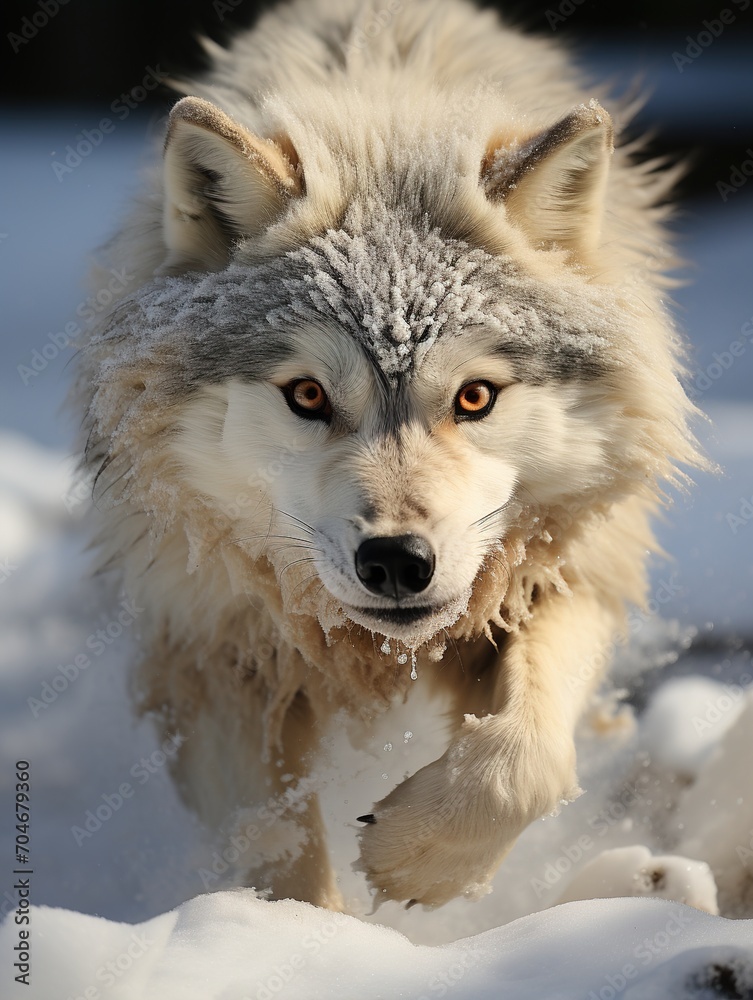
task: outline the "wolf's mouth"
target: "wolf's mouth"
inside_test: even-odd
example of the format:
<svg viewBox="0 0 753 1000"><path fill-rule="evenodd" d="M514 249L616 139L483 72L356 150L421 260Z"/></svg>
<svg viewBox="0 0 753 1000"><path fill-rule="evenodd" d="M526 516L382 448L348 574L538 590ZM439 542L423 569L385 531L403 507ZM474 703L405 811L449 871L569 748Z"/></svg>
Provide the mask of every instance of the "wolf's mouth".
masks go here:
<svg viewBox="0 0 753 1000"><path fill-rule="evenodd" d="M395 625L405 625L414 623L436 613L439 609L432 606L422 606L424 607L390 608L356 607L354 609L363 615L367 615L378 622L383 621Z"/></svg>
<svg viewBox="0 0 753 1000"><path fill-rule="evenodd" d="M468 588L448 601L429 605L411 606L381 607L341 604L342 611L351 621L368 629L374 633L397 639L414 649L430 640L441 631L453 625L467 610L472 588Z"/></svg>

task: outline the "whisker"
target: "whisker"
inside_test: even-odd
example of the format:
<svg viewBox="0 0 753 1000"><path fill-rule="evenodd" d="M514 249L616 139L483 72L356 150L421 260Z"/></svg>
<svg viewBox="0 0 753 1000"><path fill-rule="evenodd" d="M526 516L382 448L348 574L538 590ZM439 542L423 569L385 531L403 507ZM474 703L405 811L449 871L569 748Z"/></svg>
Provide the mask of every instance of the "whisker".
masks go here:
<svg viewBox="0 0 753 1000"><path fill-rule="evenodd" d="M530 496L533 501L537 506L542 506L538 500L532 492L528 488L521 485L517 484L515 488L515 492L521 491L526 493Z"/></svg>
<svg viewBox="0 0 753 1000"><path fill-rule="evenodd" d="M456 639L449 634L447 628L443 628L443 632L447 640L451 643L460 666L462 673L465 673L465 668Z"/></svg>
<svg viewBox="0 0 753 1000"><path fill-rule="evenodd" d="M283 552L289 549L303 549L308 551L312 551L323 554L323 550L311 544L303 543L295 544L291 544L283 545L275 548L275 554Z"/></svg>
<svg viewBox="0 0 753 1000"><path fill-rule="evenodd" d="M257 533L238 537L233 540L238 541L244 541L262 537L268 539L272 538L279 539L285 539L300 542L306 544L310 543L308 539L297 536L282 534L272 534L268 533Z"/></svg>
<svg viewBox="0 0 753 1000"><path fill-rule="evenodd" d="M501 534L496 533L477 537L476 542L483 548L488 545L498 542L502 542Z"/></svg>
<svg viewBox="0 0 753 1000"><path fill-rule="evenodd" d="M503 558L502 553L489 550L483 554L484 559L488 558L497 563L504 568L507 569L508 565L507 561Z"/></svg>
<svg viewBox="0 0 753 1000"><path fill-rule="evenodd" d="M277 512L289 518L298 524L303 528L309 532L313 534L316 530L311 525L299 518L279 508Z"/></svg>
<svg viewBox="0 0 753 1000"><path fill-rule="evenodd" d="M296 592L299 588L307 585L313 580L318 577L319 574L316 572L305 578L303 581L300 581L295 586L289 595L289 599L292 599ZM322 584L316 593L315 598L317 597L319 593L322 588L323 584Z"/></svg>
<svg viewBox="0 0 753 1000"><path fill-rule="evenodd" d="M283 568L280 573L280 580L285 571L299 564L304 563L312 563L316 561L311 557L304 557L286 564Z"/></svg>
<svg viewBox="0 0 753 1000"><path fill-rule="evenodd" d="M265 544L263 545L263 549L266 548L266 541L271 537L270 533L271 531L274 518L274 508L270 508L270 514L268 527L265 540Z"/></svg>
<svg viewBox="0 0 753 1000"><path fill-rule="evenodd" d="M468 528L481 527L489 521L503 512L510 504L510 499L503 504L470 524Z"/></svg>

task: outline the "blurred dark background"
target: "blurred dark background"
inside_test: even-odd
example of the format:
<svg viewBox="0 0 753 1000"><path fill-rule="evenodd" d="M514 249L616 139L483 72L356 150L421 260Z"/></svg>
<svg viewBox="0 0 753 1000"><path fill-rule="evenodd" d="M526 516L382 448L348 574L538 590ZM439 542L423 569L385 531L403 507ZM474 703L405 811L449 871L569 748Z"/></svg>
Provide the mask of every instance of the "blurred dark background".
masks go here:
<svg viewBox="0 0 753 1000"><path fill-rule="evenodd" d="M728 177L732 165L744 159L753 139L753 0L678 0L636 0L619 3L567 0L547 3L518 0L487 2L530 31L566 40L596 77L614 77L617 92L638 78L653 94L634 128L656 131L650 151L678 155L691 153L693 168L680 193L691 194ZM272 3L255 0L109 0L105 3L91 0L8 0L4 3L0 98L11 105L61 102L107 109L120 94L138 85L148 67L157 67L169 74L182 75L199 71L207 63L196 36L202 33L221 43L256 19ZM163 110L171 94L161 86L143 104ZM726 24L720 12L727 9Z"/></svg>

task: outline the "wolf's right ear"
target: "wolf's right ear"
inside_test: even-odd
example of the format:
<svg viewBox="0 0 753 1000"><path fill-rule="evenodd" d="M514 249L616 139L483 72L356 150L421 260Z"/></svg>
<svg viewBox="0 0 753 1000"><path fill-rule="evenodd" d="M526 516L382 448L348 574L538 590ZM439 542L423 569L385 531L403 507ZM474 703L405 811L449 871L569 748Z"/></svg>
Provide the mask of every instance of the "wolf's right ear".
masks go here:
<svg viewBox="0 0 753 1000"><path fill-rule="evenodd" d="M497 139L492 142L482 163L481 182L487 196L492 202L502 202L511 221L521 229L536 248L560 247L570 251L576 260L587 258L598 248L609 162L614 147L611 116L593 99L588 106L582 105L548 129L517 145Z"/></svg>
<svg viewBox="0 0 753 1000"><path fill-rule="evenodd" d="M255 136L210 102L196 97L185 97L177 103L170 114L165 145L165 169L164 239L169 251L166 268L216 270L226 265L233 242L260 233L277 219L291 199L303 193L303 175L291 143L282 144Z"/></svg>

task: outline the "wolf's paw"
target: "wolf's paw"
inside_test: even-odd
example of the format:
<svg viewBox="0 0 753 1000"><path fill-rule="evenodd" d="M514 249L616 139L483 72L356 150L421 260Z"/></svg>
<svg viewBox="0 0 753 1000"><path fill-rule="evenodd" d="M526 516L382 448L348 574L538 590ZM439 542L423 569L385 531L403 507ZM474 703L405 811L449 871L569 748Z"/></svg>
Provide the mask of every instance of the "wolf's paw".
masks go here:
<svg viewBox="0 0 753 1000"><path fill-rule="evenodd" d="M376 903L389 899L439 906L456 897L476 898L489 891L489 882L520 833L534 819L556 809L561 801L577 795L572 756L568 753L546 768L536 754L489 756L487 744L473 737L490 735L481 721L468 716L463 730L472 738L462 738L438 759L407 779L375 806L372 814L361 818L366 827L359 833L361 852L357 868L365 873L371 887L377 891Z"/></svg>
<svg viewBox="0 0 753 1000"><path fill-rule="evenodd" d="M373 816L362 818L366 825L360 836L361 853L358 868L365 872L370 886L377 891L376 903L389 899L410 901L430 906L439 906L458 896L475 898L487 892L490 880L520 831L520 824L506 822L504 803L479 789L474 802L472 790L447 781L445 761L441 759L421 770L400 785L375 807Z"/></svg>

